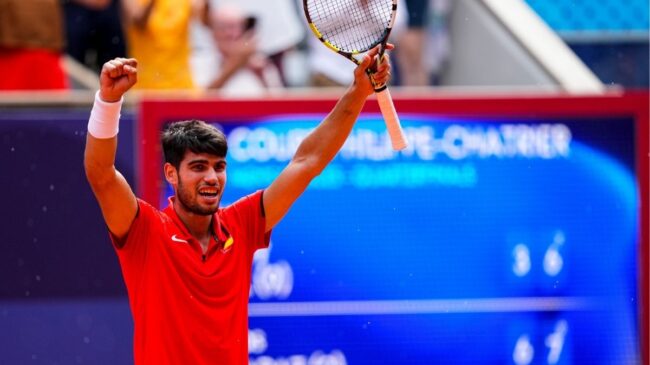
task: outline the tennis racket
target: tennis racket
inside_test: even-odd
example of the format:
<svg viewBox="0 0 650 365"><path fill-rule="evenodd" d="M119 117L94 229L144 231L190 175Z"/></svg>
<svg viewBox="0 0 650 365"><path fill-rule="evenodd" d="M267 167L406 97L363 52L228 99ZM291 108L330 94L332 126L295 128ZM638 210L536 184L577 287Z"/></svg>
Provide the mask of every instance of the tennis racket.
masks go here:
<svg viewBox="0 0 650 365"><path fill-rule="evenodd" d="M377 45L381 45L377 63L382 59L386 43L394 22L397 6L397 0L303 0L304 12L311 29L318 39L329 48L359 65L360 61L354 56L368 51ZM385 84L378 86L370 76L391 141L394 150L402 150L408 145L402 129L390 94ZM372 71L368 70L371 77Z"/></svg>

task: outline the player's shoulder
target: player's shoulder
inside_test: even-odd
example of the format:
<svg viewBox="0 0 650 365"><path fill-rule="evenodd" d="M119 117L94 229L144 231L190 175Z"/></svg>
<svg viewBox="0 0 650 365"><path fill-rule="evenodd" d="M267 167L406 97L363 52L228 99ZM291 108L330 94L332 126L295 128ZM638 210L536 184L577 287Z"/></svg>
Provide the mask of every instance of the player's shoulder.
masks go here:
<svg viewBox="0 0 650 365"><path fill-rule="evenodd" d="M263 194L264 190L259 190L244 196L238 199L231 204L225 207L220 209L220 212L226 212L239 209L253 207L260 205L263 199Z"/></svg>
<svg viewBox="0 0 650 365"><path fill-rule="evenodd" d="M218 212L219 216L227 219L230 217L239 217L241 218L255 216L264 216L263 197L264 190L259 190L244 196L224 208L220 208Z"/></svg>
<svg viewBox="0 0 650 365"><path fill-rule="evenodd" d="M140 198L136 198L138 205L138 206L140 210L144 210L152 212L159 212L159 210L151 204L144 200Z"/></svg>
<svg viewBox="0 0 650 365"><path fill-rule="evenodd" d="M162 211L155 207L151 204L141 198L137 198L138 210L137 217L143 219L150 219L164 221L171 219Z"/></svg>

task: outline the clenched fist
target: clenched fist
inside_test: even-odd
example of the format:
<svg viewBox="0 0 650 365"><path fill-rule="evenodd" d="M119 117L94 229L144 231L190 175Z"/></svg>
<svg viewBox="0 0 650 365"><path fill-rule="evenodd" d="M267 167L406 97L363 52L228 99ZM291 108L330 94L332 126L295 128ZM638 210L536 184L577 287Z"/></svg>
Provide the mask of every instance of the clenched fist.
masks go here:
<svg viewBox="0 0 650 365"><path fill-rule="evenodd" d="M122 97L137 81L137 60L132 58L116 58L107 62L103 65L100 76L100 98L106 102L114 102L119 101Z"/></svg>

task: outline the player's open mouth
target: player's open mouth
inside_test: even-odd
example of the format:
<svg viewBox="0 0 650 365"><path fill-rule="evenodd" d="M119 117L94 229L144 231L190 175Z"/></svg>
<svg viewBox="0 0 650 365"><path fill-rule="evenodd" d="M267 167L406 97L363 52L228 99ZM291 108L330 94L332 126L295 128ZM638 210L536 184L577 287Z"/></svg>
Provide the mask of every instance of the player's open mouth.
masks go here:
<svg viewBox="0 0 650 365"><path fill-rule="evenodd" d="M205 188L200 190L199 191L199 195L203 197L210 198L216 198L218 195L218 190L215 188Z"/></svg>

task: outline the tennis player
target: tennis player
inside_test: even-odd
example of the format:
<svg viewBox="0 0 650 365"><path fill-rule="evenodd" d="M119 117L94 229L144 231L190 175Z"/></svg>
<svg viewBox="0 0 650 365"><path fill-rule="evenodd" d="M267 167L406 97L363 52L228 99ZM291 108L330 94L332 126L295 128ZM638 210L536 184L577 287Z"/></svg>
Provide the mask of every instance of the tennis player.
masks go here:
<svg viewBox="0 0 650 365"><path fill-rule="evenodd" d="M223 133L202 121L184 121L171 124L163 134L162 143L165 157L164 176L174 191L167 208L160 211L135 196L130 186L114 166L117 143L118 125L123 95L137 82L137 60L118 58L104 64L100 78L100 85L90 117L85 153L85 169L88 180L97 199L119 259L128 294L134 325L134 364L191 364L242 365L248 363L248 318L247 313L253 253L258 249L268 246L272 228L278 223L309 184L333 158L346 140L367 98L374 90L365 70L376 60L378 51L375 47L354 71L354 80L328 116L303 140L290 163L266 189L255 192L224 208L218 207L226 184L226 164L227 140ZM373 77L377 83L385 83L391 78L389 60L384 57Z"/></svg>

